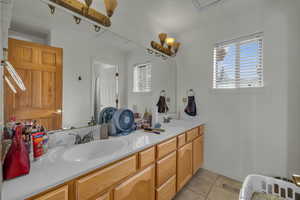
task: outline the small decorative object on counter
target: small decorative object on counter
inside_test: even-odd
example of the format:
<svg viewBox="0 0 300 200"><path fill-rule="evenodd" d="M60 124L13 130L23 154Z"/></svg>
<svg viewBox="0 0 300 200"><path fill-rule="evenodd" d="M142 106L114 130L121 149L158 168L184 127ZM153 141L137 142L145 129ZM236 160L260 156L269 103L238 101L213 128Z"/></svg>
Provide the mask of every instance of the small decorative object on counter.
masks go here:
<svg viewBox="0 0 300 200"><path fill-rule="evenodd" d="M47 133L44 133L43 140L43 154L46 154L48 150L48 144L49 138Z"/></svg>
<svg viewBox="0 0 300 200"><path fill-rule="evenodd" d="M158 134L158 135L162 133L160 132L165 132L165 129L155 128L144 128L145 133L146 132Z"/></svg>
<svg viewBox="0 0 300 200"><path fill-rule="evenodd" d="M159 123L155 123L154 126L154 128L158 129L161 128L161 124Z"/></svg>
<svg viewBox="0 0 300 200"><path fill-rule="evenodd" d="M109 125L107 123L103 123L100 128L100 139L108 139L109 135L108 137Z"/></svg>
<svg viewBox="0 0 300 200"><path fill-rule="evenodd" d="M28 151L22 136L23 128L24 128L22 125L18 125L15 129L15 133L13 139L12 144L5 158L3 168L3 176L4 180L12 179L13 178L23 175L28 174L30 170L30 163Z"/></svg>
<svg viewBox="0 0 300 200"><path fill-rule="evenodd" d="M41 157L44 153L43 143L44 137L44 133L42 132L38 132L33 134L32 133L33 149L33 153L34 159L35 161L40 159Z"/></svg>
<svg viewBox="0 0 300 200"><path fill-rule="evenodd" d="M187 92L188 94L187 93L188 97L188 103L184 111L185 111L186 114L190 116L196 116L197 114L197 110L195 100L195 94L193 89L191 89Z"/></svg>
<svg viewBox="0 0 300 200"><path fill-rule="evenodd" d="M146 108L144 113L142 119L135 119L136 125L136 129L139 129L150 128L152 124L152 113L148 112L148 109Z"/></svg>

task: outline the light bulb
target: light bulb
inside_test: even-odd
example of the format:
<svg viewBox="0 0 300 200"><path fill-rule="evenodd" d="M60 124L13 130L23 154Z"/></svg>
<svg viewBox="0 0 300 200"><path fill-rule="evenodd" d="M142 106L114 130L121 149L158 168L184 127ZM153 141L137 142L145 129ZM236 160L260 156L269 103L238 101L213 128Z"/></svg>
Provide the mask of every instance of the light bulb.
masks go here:
<svg viewBox="0 0 300 200"><path fill-rule="evenodd" d="M168 37L167 39L166 37L166 42L168 46L173 46L171 45L175 42L175 38Z"/></svg>

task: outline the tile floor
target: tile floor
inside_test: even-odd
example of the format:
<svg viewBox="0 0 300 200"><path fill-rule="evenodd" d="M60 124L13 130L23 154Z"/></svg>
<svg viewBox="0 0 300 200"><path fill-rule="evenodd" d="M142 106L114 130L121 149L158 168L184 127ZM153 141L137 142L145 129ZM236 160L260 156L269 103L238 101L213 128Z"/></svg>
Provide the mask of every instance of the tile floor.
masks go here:
<svg viewBox="0 0 300 200"><path fill-rule="evenodd" d="M173 200L239 200L239 191L242 185L240 182L231 179L204 169L200 169L196 174L190 181L176 196Z"/></svg>

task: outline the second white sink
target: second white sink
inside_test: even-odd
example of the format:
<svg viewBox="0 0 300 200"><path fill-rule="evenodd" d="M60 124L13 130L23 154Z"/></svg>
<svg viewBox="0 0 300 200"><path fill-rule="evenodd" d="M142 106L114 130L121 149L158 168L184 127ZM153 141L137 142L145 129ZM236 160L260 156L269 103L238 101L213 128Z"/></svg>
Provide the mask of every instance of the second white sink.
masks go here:
<svg viewBox="0 0 300 200"><path fill-rule="evenodd" d="M118 138L112 138L114 139L105 140L101 140L93 141L89 143L77 145L65 151L63 155L63 159L67 161L82 162L86 161L90 161L103 158L108 156L112 156L121 152L125 150L128 145L128 142L122 139Z"/></svg>

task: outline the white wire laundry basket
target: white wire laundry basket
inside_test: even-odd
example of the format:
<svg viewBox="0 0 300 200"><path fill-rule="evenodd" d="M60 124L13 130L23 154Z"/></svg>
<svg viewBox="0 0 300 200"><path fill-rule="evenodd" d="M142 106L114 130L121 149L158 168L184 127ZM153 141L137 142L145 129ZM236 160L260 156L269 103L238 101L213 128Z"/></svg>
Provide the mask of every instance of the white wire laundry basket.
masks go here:
<svg viewBox="0 0 300 200"><path fill-rule="evenodd" d="M274 178L258 175L248 175L243 184L242 188L240 192L239 200L251 200L252 196L255 192L261 192L263 193L275 195L287 200L300 200L300 188L298 187L294 184L286 181L280 180Z"/></svg>

